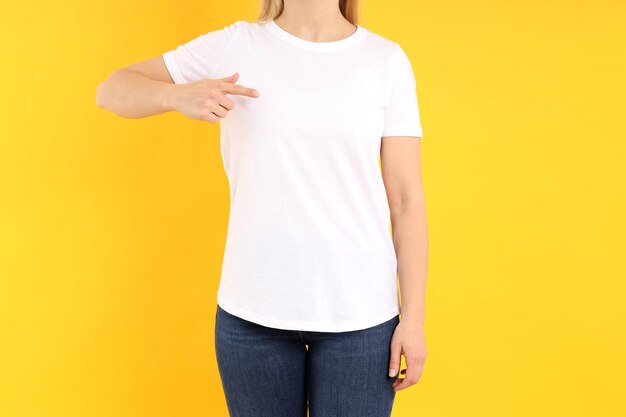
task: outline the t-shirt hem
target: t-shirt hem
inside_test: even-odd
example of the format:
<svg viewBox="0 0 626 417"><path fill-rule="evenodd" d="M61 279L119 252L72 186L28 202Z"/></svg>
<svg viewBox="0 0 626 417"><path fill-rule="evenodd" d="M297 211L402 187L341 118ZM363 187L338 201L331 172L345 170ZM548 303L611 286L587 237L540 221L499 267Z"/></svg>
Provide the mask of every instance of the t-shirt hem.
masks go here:
<svg viewBox="0 0 626 417"><path fill-rule="evenodd" d="M366 329L383 323L391 319L400 313L399 307L395 307L390 311L376 316L361 320L349 322L318 322L274 319L265 317L225 301L218 293L217 302L222 309L233 315L266 327L288 330L331 332L342 332Z"/></svg>

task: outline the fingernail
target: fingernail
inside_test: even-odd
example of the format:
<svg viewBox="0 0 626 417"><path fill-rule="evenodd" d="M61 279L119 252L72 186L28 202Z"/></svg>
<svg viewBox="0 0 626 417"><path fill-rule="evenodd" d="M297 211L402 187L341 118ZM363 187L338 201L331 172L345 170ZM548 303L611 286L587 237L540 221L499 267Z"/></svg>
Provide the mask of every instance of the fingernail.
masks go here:
<svg viewBox="0 0 626 417"><path fill-rule="evenodd" d="M259 92L255 90L253 94L254 94L254 96L258 97L259 96Z"/></svg>
<svg viewBox="0 0 626 417"><path fill-rule="evenodd" d="M396 370L394 369L390 369L389 372L389 377L394 377L396 374Z"/></svg>

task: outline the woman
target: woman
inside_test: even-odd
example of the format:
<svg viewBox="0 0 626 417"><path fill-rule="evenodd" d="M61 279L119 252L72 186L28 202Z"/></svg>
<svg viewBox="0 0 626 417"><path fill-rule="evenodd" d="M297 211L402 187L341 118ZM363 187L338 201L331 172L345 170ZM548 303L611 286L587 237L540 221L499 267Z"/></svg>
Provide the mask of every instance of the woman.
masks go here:
<svg viewBox="0 0 626 417"><path fill-rule="evenodd" d="M215 336L216 357L229 411L232 417L262 416L283 417L306 416L307 406L311 417L389 417L396 392L418 382L426 355L423 323L427 251L425 208L420 173L420 141L422 134L413 72L409 59L399 44L356 24L357 1L343 0L264 0L258 21L252 23L242 20L204 34L157 57L116 71L97 89L97 104L123 117L144 117L174 110L194 119L220 123L221 152L230 187L231 209L217 301ZM400 314L397 274L400 282L402 320ZM399 371L402 353L408 368Z"/></svg>

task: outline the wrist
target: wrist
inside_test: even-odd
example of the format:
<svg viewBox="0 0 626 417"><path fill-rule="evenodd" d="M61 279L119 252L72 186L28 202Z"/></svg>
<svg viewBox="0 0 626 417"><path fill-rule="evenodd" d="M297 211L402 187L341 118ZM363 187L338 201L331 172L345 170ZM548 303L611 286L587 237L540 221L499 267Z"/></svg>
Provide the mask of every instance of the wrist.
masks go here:
<svg viewBox="0 0 626 417"><path fill-rule="evenodd" d="M162 98L162 105L165 111L178 111L179 107L178 97L179 85L172 83L166 83L163 89Z"/></svg>
<svg viewBox="0 0 626 417"><path fill-rule="evenodd" d="M411 323L420 327L423 327L424 323L424 317L423 313L419 310L407 308L401 308L401 319L404 321L412 322Z"/></svg>

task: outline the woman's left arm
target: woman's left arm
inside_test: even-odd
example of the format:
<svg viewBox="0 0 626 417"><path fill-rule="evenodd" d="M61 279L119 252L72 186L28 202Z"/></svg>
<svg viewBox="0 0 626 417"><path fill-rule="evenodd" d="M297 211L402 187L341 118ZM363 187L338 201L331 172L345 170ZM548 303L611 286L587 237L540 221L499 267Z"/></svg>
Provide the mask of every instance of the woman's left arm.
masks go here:
<svg viewBox="0 0 626 417"><path fill-rule="evenodd" d="M383 137L381 145L381 165L383 178L390 208L394 247L397 256L401 298L401 320L394 333L391 342L391 355L389 367L389 377L398 376L401 355L405 356L407 369L399 372L405 376L394 381L393 388L397 391L417 383L421 376L426 356L426 347L424 331L424 314L428 251L427 226L424 195L421 174L421 137Z"/></svg>

